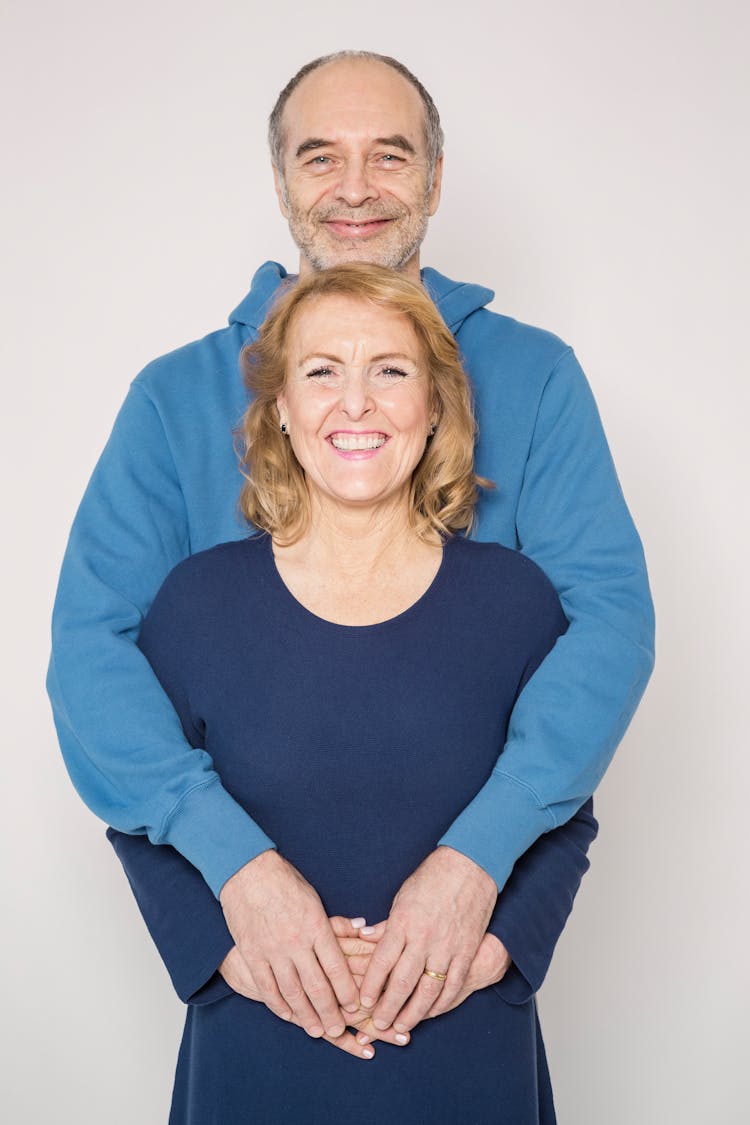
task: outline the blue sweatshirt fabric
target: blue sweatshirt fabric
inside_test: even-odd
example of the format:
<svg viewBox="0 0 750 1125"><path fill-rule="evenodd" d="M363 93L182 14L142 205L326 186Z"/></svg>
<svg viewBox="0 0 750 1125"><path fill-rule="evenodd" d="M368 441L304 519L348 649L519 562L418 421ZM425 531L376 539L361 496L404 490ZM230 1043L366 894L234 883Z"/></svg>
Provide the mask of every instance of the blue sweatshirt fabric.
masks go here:
<svg viewBox="0 0 750 1125"><path fill-rule="evenodd" d="M440 569L427 590L408 609L377 625L346 627L318 618L295 599L277 571L269 535L257 535L192 556L170 572L146 618L138 641L176 709L190 744L208 750L231 796L269 830L285 856L318 891L328 914L385 919L398 887L432 849L434 840L478 791L495 764L514 702L567 623L552 585L528 558L502 547L455 538L445 543ZM422 1022L407 1052L383 1048L375 1066L357 1064L238 995L190 1008L176 1078L171 1123L240 1122L250 1117L265 1124L331 1122L343 1106L365 1106L372 1118L412 1122L505 1121L529 1125L552 1119L549 1085L534 1004L502 1004L491 986L466 998L458 1014ZM196 922L186 902L178 928L185 943L193 943ZM155 847L140 837L157 865L172 849Z"/></svg>
<svg viewBox="0 0 750 1125"><path fill-rule="evenodd" d="M248 401L237 366L241 346L254 338L286 275L277 263L266 263L255 275L250 293L230 316L229 326L149 364L133 383L77 513L63 564L53 619L53 649L48 685L62 749L72 780L86 803L114 828L172 845L200 870L215 895L230 875L274 842L225 790L208 754L186 743L178 718L136 644L142 620L165 576L184 557L248 532L237 512L239 482L232 433ZM503 889L515 862L541 834L569 819L596 787L642 695L653 664L653 616L642 549L621 492L591 392L572 351L556 337L486 310L492 291L455 282L425 268L423 282L456 338L475 388L478 423L477 470L499 486L480 500L478 537L528 553L553 581L570 625L518 701L510 721L505 748L489 778L440 839L478 862Z"/></svg>

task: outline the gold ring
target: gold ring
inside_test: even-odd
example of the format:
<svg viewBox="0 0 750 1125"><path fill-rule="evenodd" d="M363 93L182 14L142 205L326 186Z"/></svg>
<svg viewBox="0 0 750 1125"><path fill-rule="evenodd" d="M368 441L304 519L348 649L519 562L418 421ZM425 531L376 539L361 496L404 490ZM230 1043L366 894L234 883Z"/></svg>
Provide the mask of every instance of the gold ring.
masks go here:
<svg viewBox="0 0 750 1125"><path fill-rule="evenodd" d="M440 981L445 981L448 974L431 970L432 969L425 968L423 971L423 975L426 975L433 979Z"/></svg>

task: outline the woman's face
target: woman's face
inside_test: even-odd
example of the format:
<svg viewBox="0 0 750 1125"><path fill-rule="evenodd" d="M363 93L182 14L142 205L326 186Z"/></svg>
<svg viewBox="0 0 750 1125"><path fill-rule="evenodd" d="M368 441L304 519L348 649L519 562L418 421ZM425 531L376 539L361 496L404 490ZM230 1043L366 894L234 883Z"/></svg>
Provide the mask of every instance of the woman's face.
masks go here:
<svg viewBox="0 0 750 1125"><path fill-rule="evenodd" d="M400 498L407 505L410 479L421 458L434 417L428 375L421 345L409 318L360 299L341 296L316 297L302 305L292 323L287 344L287 375L285 388L277 400L281 422L286 424L294 452L305 472L310 492L322 503L333 501L349 506L370 506Z"/></svg>

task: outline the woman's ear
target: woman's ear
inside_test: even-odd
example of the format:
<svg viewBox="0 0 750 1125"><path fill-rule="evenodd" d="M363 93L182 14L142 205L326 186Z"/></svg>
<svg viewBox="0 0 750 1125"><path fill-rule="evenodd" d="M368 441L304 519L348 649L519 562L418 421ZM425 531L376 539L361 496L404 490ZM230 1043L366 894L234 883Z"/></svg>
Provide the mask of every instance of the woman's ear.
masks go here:
<svg viewBox="0 0 750 1125"><path fill-rule="evenodd" d="M287 414L285 397L283 393L279 393L276 399L276 403L279 416L279 420L280 428L282 428L282 432L286 432L287 422Z"/></svg>

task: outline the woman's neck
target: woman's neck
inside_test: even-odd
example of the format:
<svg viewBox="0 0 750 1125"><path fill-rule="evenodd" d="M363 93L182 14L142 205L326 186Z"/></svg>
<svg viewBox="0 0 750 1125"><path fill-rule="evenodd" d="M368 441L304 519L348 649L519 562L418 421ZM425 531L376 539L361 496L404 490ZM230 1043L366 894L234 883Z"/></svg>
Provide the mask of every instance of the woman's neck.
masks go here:
<svg viewBox="0 0 750 1125"><path fill-rule="evenodd" d="M408 520L408 496L405 503L363 508L314 503L310 528L297 542L286 546L274 542L274 554L280 575L297 600L317 615L340 624L364 625L386 620L404 611L423 594L431 583L440 565L439 536L428 542L419 537Z"/></svg>

